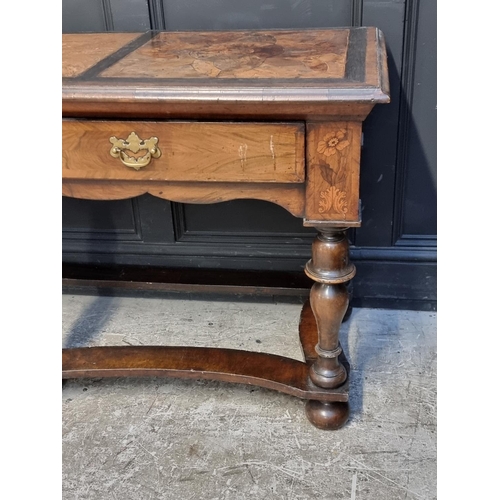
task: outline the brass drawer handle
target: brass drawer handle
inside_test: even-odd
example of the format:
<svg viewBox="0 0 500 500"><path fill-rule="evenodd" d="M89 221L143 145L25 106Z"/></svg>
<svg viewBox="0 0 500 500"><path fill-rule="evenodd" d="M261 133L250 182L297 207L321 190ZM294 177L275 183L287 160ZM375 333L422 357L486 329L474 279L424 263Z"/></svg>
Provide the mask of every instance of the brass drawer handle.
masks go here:
<svg viewBox="0 0 500 500"><path fill-rule="evenodd" d="M131 132L126 140L118 139L113 135L109 140L113 146L110 151L110 155L115 158L119 158L125 166L139 170L145 167L150 163L152 158L158 158L161 156L161 152L158 146L158 137L152 137L146 140L142 140L135 132ZM125 152L127 150L136 153L142 150L147 150L146 154L140 157L130 156Z"/></svg>

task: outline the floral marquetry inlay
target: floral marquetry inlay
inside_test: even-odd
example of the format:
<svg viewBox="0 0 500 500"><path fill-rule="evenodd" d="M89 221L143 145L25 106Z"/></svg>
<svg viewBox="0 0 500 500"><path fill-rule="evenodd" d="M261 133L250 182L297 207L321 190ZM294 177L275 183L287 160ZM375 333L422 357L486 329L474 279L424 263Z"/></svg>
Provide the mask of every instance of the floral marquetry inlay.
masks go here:
<svg viewBox="0 0 500 500"><path fill-rule="evenodd" d="M338 222L355 220L359 220L358 207L358 199L359 183L358 178L359 170L360 124L351 122L338 122L312 125L308 129L308 159L309 177L307 189L307 220L333 220Z"/></svg>
<svg viewBox="0 0 500 500"><path fill-rule="evenodd" d="M346 157L342 152L351 144L347 138L347 130L344 128L334 130L323 136L323 139L318 142L317 152L326 157L327 161L320 160L318 164L319 170L323 179L330 187L327 189L320 191L318 207L318 212L321 214L333 212L344 215L347 213L346 192L337 186L342 185L346 174ZM332 158L335 154L336 158Z"/></svg>
<svg viewBox="0 0 500 500"><path fill-rule="evenodd" d="M345 140L346 134L346 129L340 129L332 133L325 136L318 144L317 152L323 154L327 157L329 157L337 153L337 151L341 151L349 145L349 141Z"/></svg>
<svg viewBox="0 0 500 500"><path fill-rule="evenodd" d="M254 30L198 32L163 32L103 72L102 77L127 77L208 79L273 79L277 77L289 79L345 79L349 29L317 30L313 32L301 30L297 31L284 30L258 31Z"/></svg>

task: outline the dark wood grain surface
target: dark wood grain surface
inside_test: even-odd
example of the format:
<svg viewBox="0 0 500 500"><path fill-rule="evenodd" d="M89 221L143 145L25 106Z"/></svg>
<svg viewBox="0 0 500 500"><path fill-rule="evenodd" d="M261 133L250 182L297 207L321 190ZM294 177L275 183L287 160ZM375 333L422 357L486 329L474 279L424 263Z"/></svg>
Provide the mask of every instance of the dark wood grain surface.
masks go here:
<svg viewBox="0 0 500 500"><path fill-rule="evenodd" d="M315 354L311 348L317 341L316 323L308 301L303 308L299 330L304 353L306 358L305 362L270 354L227 349L213 348L150 346L130 346L79 348L64 349L62 354L63 368L63 378L112 377L140 377L147 376L218 380L227 382L248 384L267 388L305 399L312 399L320 401L347 402L349 385L348 381L333 390L326 390L311 384L308 373ZM346 360L342 358L345 369L350 370Z"/></svg>

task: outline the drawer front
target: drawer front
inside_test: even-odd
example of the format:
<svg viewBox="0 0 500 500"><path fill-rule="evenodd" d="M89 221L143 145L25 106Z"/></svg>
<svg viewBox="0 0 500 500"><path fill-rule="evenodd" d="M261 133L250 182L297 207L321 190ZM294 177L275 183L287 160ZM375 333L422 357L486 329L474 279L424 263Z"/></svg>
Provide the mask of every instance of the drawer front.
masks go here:
<svg viewBox="0 0 500 500"><path fill-rule="evenodd" d="M255 182L304 183L304 152L305 144L304 127L303 123L177 122L63 120L63 179L91 179L212 182Z"/></svg>

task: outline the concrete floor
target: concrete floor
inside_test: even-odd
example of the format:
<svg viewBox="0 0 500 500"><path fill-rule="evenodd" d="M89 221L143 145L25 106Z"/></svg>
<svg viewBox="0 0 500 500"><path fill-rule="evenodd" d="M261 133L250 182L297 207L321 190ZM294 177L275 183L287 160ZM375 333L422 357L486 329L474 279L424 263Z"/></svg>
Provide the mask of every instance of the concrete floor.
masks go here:
<svg viewBox="0 0 500 500"><path fill-rule="evenodd" d="M69 380L63 388L63 499L136 500L177 499L344 499L357 500L436 499L436 313L355 308L349 321L343 325L341 339L351 366L351 419L343 429L327 433L314 428L305 417L303 401L273 391L241 385L214 382L165 379ZM102 297L63 294L63 346L150 344L215 346L268 352L302 359L297 334L300 304L259 302L162 298Z"/></svg>

